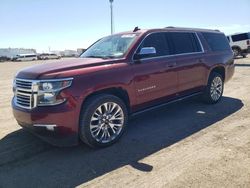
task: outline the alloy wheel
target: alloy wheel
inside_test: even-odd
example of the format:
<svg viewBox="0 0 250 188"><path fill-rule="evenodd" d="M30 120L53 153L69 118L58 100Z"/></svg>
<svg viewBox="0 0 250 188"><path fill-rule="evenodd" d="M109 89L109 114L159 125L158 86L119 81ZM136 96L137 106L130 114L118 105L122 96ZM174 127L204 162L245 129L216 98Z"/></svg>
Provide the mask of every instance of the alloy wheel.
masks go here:
<svg viewBox="0 0 250 188"><path fill-rule="evenodd" d="M219 77L215 77L212 82L211 84L210 93L212 100L215 101L219 100L220 96L221 97L223 90L223 82L221 78Z"/></svg>
<svg viewBox="0 0 250 188"><path fill-rule="evenodd" d="M94 112L91 118L90 123L90 131L92 136L97 142L102 143L108 143L112 141L119 136L123 128L124 122L124 113L122 109L117 103L111 102L106 102L99 106Z"/></svg>
<svg viewBox="0 0 250 188"><path fill-rule="evenodd" d="M234 57L237 57L239 54L239 50L237 49L233 49Z"/></svg>

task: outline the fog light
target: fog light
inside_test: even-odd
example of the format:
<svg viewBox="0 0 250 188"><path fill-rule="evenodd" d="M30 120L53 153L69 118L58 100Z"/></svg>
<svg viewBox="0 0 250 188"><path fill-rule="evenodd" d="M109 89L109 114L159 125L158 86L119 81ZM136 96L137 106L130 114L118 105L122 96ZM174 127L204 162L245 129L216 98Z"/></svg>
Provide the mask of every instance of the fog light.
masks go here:
<svg viewBox="0 0 250 188"><path fill-rule="evenodd" d="M44 127L49 131L53 131L56 129L54 128L58 126L54 124L49 125L51 124L34 124L34 127Z"/></svg>

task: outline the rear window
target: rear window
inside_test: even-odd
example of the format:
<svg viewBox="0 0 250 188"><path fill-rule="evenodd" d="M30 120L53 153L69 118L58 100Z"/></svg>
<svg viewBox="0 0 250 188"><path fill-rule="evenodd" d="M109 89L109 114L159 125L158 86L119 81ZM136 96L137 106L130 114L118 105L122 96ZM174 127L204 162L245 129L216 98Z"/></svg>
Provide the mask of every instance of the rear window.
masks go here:
<svg viewBox="0 0 250 188"><path fill-rule="evenodd" d="M239 41L246 40L250 39L250 33L241 33L243 34L232 35L231 38L232 36L232 41L235 42Z"/></svg>
<svg viewBox="0 0 250 188"><path fill-rule="evenodd" d="M199 42L195 34L193 33L175 32L168 32L167 35L172 43L174 48L174 54L181 54L188 53L201 52L202 50Z"/></svg>
<svg viewBox="0 0 250 188"><path fill-rule="evenodd" d="M231 49L228 41L225 35L221 33L202 33L209 46L212 51L220 51L229 50Z"/></svg>
<svg viewBox="0 0 250 188"><path fill-rule="evenodd" d="M36 55L27 55L24 57L36 57Z"/></svg>

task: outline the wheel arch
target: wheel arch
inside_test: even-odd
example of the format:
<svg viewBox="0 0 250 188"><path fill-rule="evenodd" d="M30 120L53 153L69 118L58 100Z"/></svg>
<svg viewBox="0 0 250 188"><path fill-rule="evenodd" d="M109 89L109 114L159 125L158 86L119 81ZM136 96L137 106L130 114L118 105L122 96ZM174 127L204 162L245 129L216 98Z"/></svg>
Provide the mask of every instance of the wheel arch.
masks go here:
<svg viewBox="0 0 250 188"><path fill-rule="evenodd" d="M224 66L220 65L219 66L213 67L210 72L209 76L210 76L212 72L215 72L221 75L223 79L224 82L225 80L225 75L226 77L225 73L226 74L225 70L226 71Z"/></svg>
<svg viewBox="0 0 250 188"><path fill-rule="evenodd" d="M121 87L112 87L110 88L106 88L95 91L94 91L90 93L85 96L83 101L81 105L81 109L83 107L87 100L94 96L102 94L108 94L113 95L119 98L123 101L127 108L129 114L130 110L130 100L128 92L123 88Z"/></svg>
<svg viewBox="0 0 250 188"><path fill-rule="evenodd" d="M235 49L239 49L241 52L241 50L240 46L236 45L234 45L230 48Z"/></svg>

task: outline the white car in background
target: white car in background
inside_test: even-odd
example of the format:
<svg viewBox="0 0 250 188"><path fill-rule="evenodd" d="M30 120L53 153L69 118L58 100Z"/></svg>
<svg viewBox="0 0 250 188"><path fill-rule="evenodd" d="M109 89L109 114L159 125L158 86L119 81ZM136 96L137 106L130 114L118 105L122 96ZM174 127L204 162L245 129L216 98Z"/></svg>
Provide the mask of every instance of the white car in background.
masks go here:
<svg viewBox="0 0 250 188"><path fill-rule="evenodd" d="M55 59L59 59L62 57L54 53L43 53L39 55L38 58L38 59L43 60Z"/></svg>
<svg viewBox="0 0 250 188"><path fill-rule="evenodd" d="M36 54L20 54L12 58L13 61L33 61L38 59Z"/></svg>
<svg viewBox="0 0 250 188"><path fill-rule="evenodd" d="M227 36L227 38L234 53L234 57L241 56L246 57L249 52L250 54L250 32L246 33L240 33Z"/></svg>

